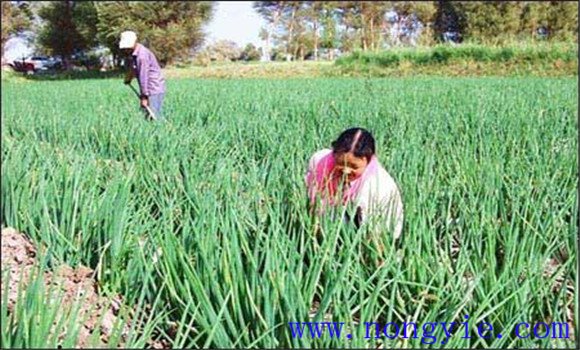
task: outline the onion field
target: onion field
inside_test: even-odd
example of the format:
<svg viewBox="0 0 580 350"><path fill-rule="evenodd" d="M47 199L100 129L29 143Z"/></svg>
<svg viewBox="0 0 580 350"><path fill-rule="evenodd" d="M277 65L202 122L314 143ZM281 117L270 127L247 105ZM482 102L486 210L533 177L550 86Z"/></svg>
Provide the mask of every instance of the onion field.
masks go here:
<svg viewBox="0 0 580 350"><path fill-rule="evenodd" d="M23 82L2 82L2 147L1 219L3 227L13 227L29 236L39 250L39 259L48 271L59 264L90 267L100 295L122 299L117 325L108 339L91 338L90 345L112 347L252 347L401 347L492 348L571 347L578 332L577 253L578 191L578 86L575 78L323 78L272 80L168 80L164 111L168 123L150 123L143 118L133 92L119 80L108 79ZM378 158L398 184L403 197L405 220L402 236L396 243L385 233L382 257L363 234L340 222L323 219L318 223L308 215L304 176L310 155L329 145L345 129L355 126L367 128L376 137ZM24 288L12 312L2 303L2 347L40 347L75 346L75 313L55 303L34 285ZM468 314L470 339L462 328L448 339L440 326L426 339L423 330L415 337L366 337L364 322L453 322L464 323ZM293 337L288 322L326 321L343 322L352 339ZM569 325L570 339L555 339L551 336L519 338L511 330L519 323L560 322ZM504 335L484 338L477 335L478 322L487 322Z"/></svg>

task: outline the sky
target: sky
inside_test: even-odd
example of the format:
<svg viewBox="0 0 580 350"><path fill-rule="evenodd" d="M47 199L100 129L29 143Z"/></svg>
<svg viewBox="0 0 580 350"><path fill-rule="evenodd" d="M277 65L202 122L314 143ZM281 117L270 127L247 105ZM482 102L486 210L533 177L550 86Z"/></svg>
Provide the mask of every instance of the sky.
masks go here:
<svg viewBox="0 0 580 350"><path fill-rule="evenodd" d="M223 1L217 1L215 5L214 19L203 28L207 35L206 40L207 44L223 39L228 39L236 42L238 46L243 47L248 43L252 43L257 47L262 46L262 41L259 37L260 28L265 24L263 20L252 7L252 1L237 1L233 2ZM32 50L23 39L13 38L7 43L6 47L5 58L10 61L19 58L32 54Z"/></svg>
<svg viewBox="0 0 580 350"><path fill-rule="evenodd" d="M33 50L27 43L24 39L16 37L17 38L12 38L7 41L5 47L4 58L9 62L13 61L16 59L20 59L24 56L28 56L32 54Z"/></svg>
<svg viewBox="0 0 580 350"><path fill-rule="evenodd" d="M252 7L252 1L236 1L232 2L224 1L217 1L213 20L206 26L207 40L208 43L222 39L228 39L235 42L242 47L248 43L252 43L258 47L262 45L262 41L259 37L260 28L266 23Z"/></svg>

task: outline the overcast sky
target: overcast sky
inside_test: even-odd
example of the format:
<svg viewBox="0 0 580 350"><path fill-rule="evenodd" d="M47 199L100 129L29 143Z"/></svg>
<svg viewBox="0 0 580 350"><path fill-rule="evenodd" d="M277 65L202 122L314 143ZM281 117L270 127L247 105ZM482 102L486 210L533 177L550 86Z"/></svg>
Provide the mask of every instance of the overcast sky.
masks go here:
<svg viewBox="0 0 580 350"><path fill-rule="evenodd" d="M215 11L213 20L204 27L207 34L207 44L222 39L228 39L233 41L242 47L248 43L252 43L258 47L262 46L262 42L259 38L259 32L264 23L260 16L253 10L251 1L241 1L237 2L217 1L215 5ZM6 46L5 58L11 60L30 55L33 50L21 39L11 39Z"/></svg>

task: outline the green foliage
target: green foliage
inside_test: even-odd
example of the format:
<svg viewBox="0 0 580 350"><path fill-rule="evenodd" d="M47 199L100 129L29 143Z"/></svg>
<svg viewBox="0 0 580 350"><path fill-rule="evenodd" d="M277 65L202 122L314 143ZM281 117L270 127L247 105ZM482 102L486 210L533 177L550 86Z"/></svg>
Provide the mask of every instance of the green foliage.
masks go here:
<svg viewBox="0 0 580 350"><path fill-rule="evenodd" d="M325 5L327 6L322 10L321 19L321 30L322 34L320 39L320 48L333 49L339 47L339 40L337 24L333 14L332 10L329 5Z"/></svg>
<svg viewBox="0 0 580 350"><path fill-rule="evenodd" d="M394 23L390 23L385 20L385 14L393 9L398 15L399 24L411 25L411 18L416 17L424 26L417 41L420 45L431 45L436 41L442 41L444 32L457 32L465 41L492 44L506 43L515 40L527 41L541 38L536 31L544 27L548 32L547 39L553 41L577 41L578 21L577 17L578 7L577 2L555 1L548 2L514 1L406 1L384 2L358 1L321 2L255 1L254 6L258 12L270 25L268 34L268 38L274 38L279 49L296 57L303 57L298 51L307 52L315 51L319 48L341 48L342 52L367 51L378 51L385 43L400 46L405 39L402 33L399 38L392 38L389 33Z"/></svg>
<svg viewBox="0 0 580 350"><path fill-rule="evenodd" d="M535 64L558 61L569 62L577 61L578 50L576 45L532 45L508 47L495 47L470 44L465 44L460 46L439 45L432 48L391 50L378 53L369 53L359 52L337 59L336 64L340 66L352 64L356 62L387 67L395 67L406 61L419 65L431 65L446 64L453 61L458 62L464 61L485 62L530 62Z"/></svg>
<svg viewBox="0 0 580 350"><path fill-rule="evenodd" d="M546 28L549 40L566 40L573 41L577 38L578 22L578 3L563 1L539 2L524 1L520 2L499 1L485 2L464 2L453 3L454 10L459 14L461 32L465 38L474 41L488 43L498 43L515 38L524 38L528 39L537 37L536 31L542 27Z"/></svg>
<svg viewBox="0 0 580 350"><path fill-rule="evenodd" d="M38 34L37 43L42 49L50 55L54 55L62 57L65 68L71 68L70 63L71 56L76 53L82 52L93 47L97 44L97 40L96 36L97 30L97 14L93 2L87 1L58 1L45 4L38 10L38 16L44 21Z"/></svg>
<svg viewBox="0 0 580 350"><path fill-rule="evenodd" d="M145 2L131 1L112 1L108 2L99 2L95 4L98 14L98 27L100 40L116 55L120 55L118 44L120 33L126 30L134 30L138 36L138 40L144 43L154 52L162 65L170 64L176 61L188 59L192 51L197 48L203 43L204 35L201 27L211 19L214 6L212 2L174 1L170 2L160 1Z"/></svg>
<svg viewBox="0 0 580 350"><path fill-rule="evenodd" d="M566 1L551 2L552 6L546 25L548 29L549 36L551 39L577 41L578 39L578 2L574 1L570 2Z"/></svg>
<svg viewBox="0 0 580 350"><path fill-rule="evenodd" d="M463 37L467 39L474 39L483 41L488 40L493 40L499 37L504 36L514 35L519 28L518 21L523 2L507 2L503 1L487 2L479 2L481 1L469 2L465 1L456 4L457 8L465 20L465 25L463 29Z"/></svg>
<svg viewBox="0 0 580 350"><path fill-rule="evenodd" d="M227 62L235 61L239 59L242 53L241 49L234 41L228 40L219 40L205 47L198 55L209 57L210 61Z"/></svg>
<svg viewBox="0 0 580 350"><path fill-rule="evenodd" d="M65 290L71 286L63 286L65 280L54 277L48 284L44 272L48 267L40 264L34 268L27 280L21 280L19 292L11 310L8 309L9 283L10 273L2 271L2 279L3 297L0 312L1 322L0 332L3 348L74 348L79 346L81 342L80 337L81 328L94 310L89 309L83 315L80 311L82 306L86 301L81 293L67 303L63 303ZM92 336L85 340L84 347L101 348L115 348L119 347L128 348L142 348L159 322L152 318L146 326L139 322L139 318L143 318L145 312L142 301L131 309L123 306L108 337L108 343L104 343L99 339L100 329L98 325ZM132 316L134 321L126 333L123 325L129 323ZM45 257L37 256L38 261L42 261ZM101 318L94 322L102 322ZM25 282L27 287L22 287Z"/></svg>
<svg viewBox="0 0 580 350"><path fill-rule="evenodd" d="M13 36L23 32L31 27L32 12L31 13L27 2L20 2L17 4L12 1L2 1L1 6L1 49L2 57L4 54L4 46L9 39Z"/></svg>
<svg viewBox="0 0 580 350"><path fill-rule="evenodd" d="M10 274L3 272L3 297L1 310L2 326L0 330L2 338L2 346L8 348L55 348L60 345L68 348L73 347L76 343L81 325L75 321L79 319L78 310L82 299L76 302L67 310L62 308L61 301L63 297L62 292L50 285L46 291L45 279L41 269L35 269L29 279L27 288L20 288L17 299L12 311L8 312L8 285Z"/></svg>
<svg viewBox="0 0 580 350"><path fill-rule="evenodd" d="M62 56L64 59L68 59L73 53L91 48L96 44L96 11L92 2L72 1L55 1L47 4L40 8L38 15L44 21L38 37L38 44L50 54Z"/></svg>
<svg viewBox="0 0 580 350"><path fill-rule="evenodd" d="M332 339L292 339L286 322L307 322L313 300L319 300L318 321L327 313L333 321L370 321L463 322L466 313L472 321L487 320L498 330L505 330L504 337L491 339L452 337L446 348L525 348L572 347L574 343L556 344L553 339L516 339L510 331L517 322L566 321L566 310L578 308L563 292L553 292L553 280L542 276L543 262L560 250L569 254L559 267L567 280L577 285L577 201L578 93L577 77L550 79L415 78L411 79L321 79L220 81L212 80L170 80L165 108L169 123L160 126L143 120L131 91L120 82L92 80L2 84L2 221L49 245L53 256L72 265L79 262L97 269L100 283L109 290L122 293L127 305L152 304L144 318L146 325L159 316L155 335L169 340L173 348L225 347L232 348L347 347L374 348L380 345L356 332L351 341ZM400 185L405 204L405 227L398 251L390 245L390 237L385 233L385 265L379 268L367 259L374 252L364 236L337 222L321 220L321 240L315 240L315 227L306 208L304 175L310 155L329 144L342 130L355 124L370 129L376 137L378 157ZM386 340L385 348L422 347L421 339L409 338L403 343ZM22 331L11 338L10 344L24 344ZM460 244L456 259L452 259L452 243L455 238ZM441 329L434 336L445 339Z"/></svg>
<svg viewBox="0 0 580 350"><path fill-rule="evenodd" d="M415 14L420 21L428 26L432 24L434 21L437 10L436 2L432 1L397 1L392 3L392 7L399 15L406 16L410 15Z"/></svg>
<svg viewBox="0 0 580 350"><path fill-rule="evenodd" d="M246 45L240 56L240 60L245 61L259 61L261 57L261 52L252 44L250 43Z"/></svg>

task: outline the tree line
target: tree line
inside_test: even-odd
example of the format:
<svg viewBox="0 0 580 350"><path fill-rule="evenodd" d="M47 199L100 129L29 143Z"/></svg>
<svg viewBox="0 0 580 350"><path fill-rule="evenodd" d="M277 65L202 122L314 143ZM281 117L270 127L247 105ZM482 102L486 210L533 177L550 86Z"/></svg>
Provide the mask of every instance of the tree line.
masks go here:
<svg viewBox="0 0 580 350"><path fill-rule="evenodd" d="M213 1L153 1L149 2L135 1L69 1L2 1L2 56L4 52L4 46L10 37L27 32L32 34L32 40L38 51L50 55L61 57L66 68L70 66L71 59L74 55L86 52L99 46L108 48L117 62L122 56L118 48L119 34L125 30L133 30L137 32L142 41L154 51L162 65L170 64L191 57L191 54L203 44L204 36L202 26L212 18L214 7Z"/></svg>
<svg viewBox="0 0 580 350"><path fill-rule="evenodd" d="M252 4L266 24L259 33L264 43L263 56L278 59L319 59L324 54L325 58L333 59L336 52L375 51L402 45L429 45L444 41L461 42L500 43L512 40L577 40L578 26L578 3L574 1L521 2L501 1L393 1L256 1ZM210 21L214 12L214 3L207 1L67 1L2 1L2 56L6 42L11 36L29 32L35 45L42 53L62 57L65 66L70 66L71 57L99 46L107 47L117 61L121 56L117 45L119 33L125 30L134 30L157 55L162 65L189 59L196 53L208 56L225 56L223 47L211 54L199 50L204 41L203 25ZM250 53L239 56L257 60L256 48L245 48Z"/></svg>
<svg viewBox="0 0 580 350"><path fill-rule="evenodd" d="M267 23L261 33L266 50L281 52L284 56L300 59L310 56L317 59L322 48L331 54L337 50L344 52L360 51L375 51L398 45L429 45L448 40L455 42L466 41L490 44L499 44L514 40L577 40L578 26L578 2L554 1L544 2L522 1L518 2L504 1L347 1L256 1L253 6Z"/></svg>

